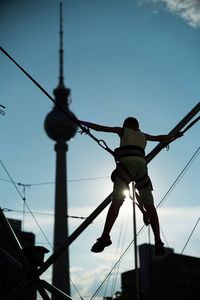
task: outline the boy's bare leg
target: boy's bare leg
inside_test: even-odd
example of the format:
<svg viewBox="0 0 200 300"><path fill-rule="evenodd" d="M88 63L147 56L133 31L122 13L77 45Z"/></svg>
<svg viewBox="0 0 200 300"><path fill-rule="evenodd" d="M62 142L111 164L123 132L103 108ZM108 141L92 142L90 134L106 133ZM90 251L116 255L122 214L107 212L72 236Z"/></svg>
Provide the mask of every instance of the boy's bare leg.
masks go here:
<svg viewBox="0 0 200 300"><path fill-rule="evenodd" d="M123 201L113 200L111 203L111 204L108 211L104 227L102 234L102 236L106 236L109 235L112 228L118 216L120 208L123 203L124 199Z"/></svg>
<svg viewBox="0 0 200 300"><path fill-rule="evenodd" d="M106 219L103 231L101 237L97 239L97 242L92 246L91 251L96 253L101 252L105 249L104 248L112 244L111 240L109 235L114 223L115 223L116 220L119 212L119 210L123 202L124 201L112 201L112 202L109 208Z"/></svg>
<svg viewBox="0 0 200 300"><path fill-rule="evenodd" d="M160 230L159 221L156 209L154 205L155 204L144 204L144 206L148 214L150 221L151 226L154 234L155 242L156 243L162 243L160 236Z"/></svg>

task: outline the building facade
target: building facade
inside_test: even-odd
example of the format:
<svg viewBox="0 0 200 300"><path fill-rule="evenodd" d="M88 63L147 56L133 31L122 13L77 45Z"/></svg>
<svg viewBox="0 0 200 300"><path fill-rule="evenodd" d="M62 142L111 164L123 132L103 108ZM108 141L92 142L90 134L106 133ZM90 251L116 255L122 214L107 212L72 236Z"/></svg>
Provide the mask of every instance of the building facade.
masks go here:
<svg viewBox="0 0 200 300"><path fill-rule="evenodd" d="M154 256L154 246L147 244L139 245L140 266L139 273L140 282L139 295L140 300L184 300L188 299L195 300L199 299L200 289L200 258L183 255L179 254L175 254L171 248L165 248L166 254L163 256L158 257ZM121 274L122 292L119 298L125 300L132 300L136 298L135 270L130 270Z"/></svg>
<svg viewBox="0 0 200 300"><path fill-rule="evenodd" d="M21 261L13 244L0 222L0 299L1 299L24 278L23 268L21 266ZM26 232L22 231L21 222L20 220L8 219L9 222L13 230L23 249L29 249L35 246L35 235L30 232ZM26 299L31 300L36 300L36 290L33 286L29 286L23 290L23 293L16 294L6 299L8 300L22 300Z"/></svg>

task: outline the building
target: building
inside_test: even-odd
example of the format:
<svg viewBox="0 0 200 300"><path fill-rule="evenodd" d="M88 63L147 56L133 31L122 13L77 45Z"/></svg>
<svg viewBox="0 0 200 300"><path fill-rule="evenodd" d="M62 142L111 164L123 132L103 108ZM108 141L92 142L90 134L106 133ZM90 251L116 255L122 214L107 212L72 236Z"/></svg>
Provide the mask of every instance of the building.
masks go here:
<svg viewBox="0 0 200 300"><path fill-rule="evenodd" d="M175 254L171 248L165 248L166 254L163 256L158 257L154 256L154 246L147 244L143 244L139 246L139 255L140 259L139 278L140 283L139 294L139 300L186 300L190 299L195 300L199 299L200 289L200 258L183 255L179 254ZM122 287L122 293L119 299L128 300L136 299L135 269L122 273L121 277Z"/></svg>
<svg viewBox="0 0 200 300"><path fill-rule="evenodd" d="M23 278L23 270L20 264L20 258L12 242L7 233L0 222L0 299L2 299L4 295L19 283ZM29 249L33 247L35 243L35 235L30 232L25 232L21 230L21 220L8 219L9 222L13 230L23 249ZM19 295L14 295L9 297L8 300L25 300L23 299L36 300L36 289L30 286L29 286L22 291L24 292Z"/></svg>

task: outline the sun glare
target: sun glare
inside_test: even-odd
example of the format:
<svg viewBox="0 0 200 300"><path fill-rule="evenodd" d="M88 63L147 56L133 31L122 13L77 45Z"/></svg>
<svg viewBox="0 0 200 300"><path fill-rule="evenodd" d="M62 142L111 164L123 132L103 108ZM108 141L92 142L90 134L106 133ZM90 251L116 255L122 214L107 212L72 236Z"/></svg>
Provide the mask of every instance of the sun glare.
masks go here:
<svg viewBox="0 0 200 300"><path fill-rule="evenodd" d="M124 194L126 198L129 198L130 194L129 196L129 191L130 190L126 189L123 191L123 195Z"/></svg>

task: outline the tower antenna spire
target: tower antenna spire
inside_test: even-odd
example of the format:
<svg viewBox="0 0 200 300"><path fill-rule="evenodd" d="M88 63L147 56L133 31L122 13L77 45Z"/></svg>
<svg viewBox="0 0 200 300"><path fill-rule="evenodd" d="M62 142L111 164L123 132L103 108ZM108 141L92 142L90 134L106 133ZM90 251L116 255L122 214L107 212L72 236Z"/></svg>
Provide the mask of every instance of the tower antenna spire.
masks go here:
<svg viewBox="0 0 200 300"><path fill-rule="evenodd" d="M64 87L64 74L63 70L64 58L63 53L64 55L63 44L63 17L62 2L60 2L60 27L59 36L60 40L59 57L59 87Z"/></svg>

